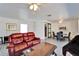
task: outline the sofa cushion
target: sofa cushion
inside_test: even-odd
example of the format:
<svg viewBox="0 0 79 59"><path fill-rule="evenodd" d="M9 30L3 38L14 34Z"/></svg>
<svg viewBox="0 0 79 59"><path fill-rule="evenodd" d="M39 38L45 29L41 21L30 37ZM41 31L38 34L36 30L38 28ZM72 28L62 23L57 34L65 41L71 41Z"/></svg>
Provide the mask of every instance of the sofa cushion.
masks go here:
<svg viewBox="0 0 79 59"><path fill-rule="evenodd" d="M31 40L29 43L28 41L28 46L32 46L33 44L33 42Z"/></svg>
<svg viewBox="0 0 79 59"><path fill-rule="evenodd" d="M12 39L12 41L15 45L16 44L23 42L23 38L14 38L16 39Z"/></svg>
<svg viewBox="0 0 79 59"><path fill-rule="evenodd" d="M24 41L28 42L29 40L29 38L28 37L24 37Z"/></svg>
<svg viewBox="0 0 79 59"><path fill-rule="evenodd" d="M29 41L34 40L35 36L29 36Z"/></svg>
<svg viewBox="0 0 79 59"><path fill-rule="evenodd" d="M34 32L28 32L27 35L30 36L35 36Z"/></svg>
<svg viewBox="0 0 79 59"><path fill-rule="evenodd" d="M20 33L14 33L16 34L12 34L12 38L16 38L21 37L24 35Z"/></svg>
<svg viewBox="0 0 79 59"><path fill-rule="evenodd" d="M28 36L27 33L23 33L24 38L25 37Z"/></svg>
<svg viewBox="0 0 79 59"><path fill-rule="evenodd" d="M27 44L24 42L22 43L21 43L15 46L15 52L22 50L25 48L27 48Z"/></svg>
<svg viewBox="0 0 79 59"><path fill-rule="evenodd" d="M29 38L29 41L33 40L34 38L35 40L35 36L34 32L28 32L27 34Z"/></svg>

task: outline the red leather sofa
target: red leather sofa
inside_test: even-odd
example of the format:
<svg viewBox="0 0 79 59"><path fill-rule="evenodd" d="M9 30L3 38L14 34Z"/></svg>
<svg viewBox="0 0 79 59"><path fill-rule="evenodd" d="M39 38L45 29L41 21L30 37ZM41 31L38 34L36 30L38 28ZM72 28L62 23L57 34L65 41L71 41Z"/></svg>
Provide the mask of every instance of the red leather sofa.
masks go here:
<svg viewBox="0 0 79 59"><path fill-rule="evenodd" d="M31 48L31 47L40 43L40 38L35 37L35 36L34 32L30 32L26 33L15 33L10 35L8 40L9 44L8 42L8 48L7 46L10 57L11 56L16 56L21 55L22 51L26 49Z"/></svg>

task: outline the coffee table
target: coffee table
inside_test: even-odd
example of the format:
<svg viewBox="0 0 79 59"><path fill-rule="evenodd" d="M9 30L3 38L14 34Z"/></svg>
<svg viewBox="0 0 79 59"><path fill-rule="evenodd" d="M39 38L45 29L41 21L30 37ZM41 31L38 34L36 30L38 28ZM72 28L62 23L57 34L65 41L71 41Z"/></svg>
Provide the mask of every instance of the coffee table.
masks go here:
<svg viewBox="0 0 79 59"><path fill-rule="evenodd" d="M46 43L42 43L37 45L33 47L32 46L32 51L28 52L27 51L23 52L25 54L23 55L30 56L48 56L52 54L56 54L55 55L57 54L53 51L56 49L56 45L45 42Z"/></svg>

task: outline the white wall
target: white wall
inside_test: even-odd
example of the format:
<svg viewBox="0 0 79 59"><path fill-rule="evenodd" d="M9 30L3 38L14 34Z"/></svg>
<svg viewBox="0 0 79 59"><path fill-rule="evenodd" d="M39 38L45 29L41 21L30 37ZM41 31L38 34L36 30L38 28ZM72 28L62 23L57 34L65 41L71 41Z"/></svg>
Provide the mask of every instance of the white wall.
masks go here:
<svg viewBox="0 0 79 59"><path fill-rule="evenodd" d="M40 22L35 22L35 30L36 36L42 39L45 39L44 32L44 22L42 22L38 21Z"/></svg>
<svg viewBox="0 0 79 59"><path fill-rule="evenodd" d="M78 35L79 33L79 19L78 21Z"/></svg>
<svg viewBox="0 0 79 59"><path fill-rule="evenodd" d="M37 22L36 20L34 24L35 26L34 25L35 32L37 37L39 37L43 40L47 39L45 37L45 24L48 23L52 23L50 21L44 20L37 20Z"/></svg>
<svg viewBox="0 0 79 59"><path fill-rule="evenodd" d="M38 37L42 39L45 39L44 32L44 22L42 21L31 21L27 20L26 21L24 20L23 20L19 19L21 20L16 19L12 19L0 17L0 36L6 36L11 34L14 33L20 32L20 24L27 24L28 26L28 31L31 32L29 31L35 32L36 37ZM16 23L17 27L17 30L15 31L6 31L6 23Z"/></svg>
<svg viewBox="0 0 79 59"><path fill-rule="evenodd" d="M4 18L0 17L0 36L4 36L9 35L12 33L16 32L20 32L20 24L27 24L28 26L28 31L34 31L34 23L31 21L29 21L25 20L27 21L23 20L12 19ZM6 31L6 23L16 23L17 27L17 30L15 31Z"/></svg>
<svg viewBox="0 0 79 59"><path fill-rule="evenodd" d="M66 20L68 21L64 21L60 24L57 22L53 22L52 25L52 31L56 32L55 33L59 31L59 27L66 26L66 30L62 30L66 33L71 32L71 37L73 38L78 32L78 20Z"/></svg>
<svg viewBox="0 0 79 59"><path fill-rule="evenodd" d="M20 19L21 20L13 19L12 19L0 17L0 36L4 36L9 35L12 33L16 32L20 32L20 24L28 24L28 31L32 31L35 32L36 36L42 38L40 39L45 39L44 28L45 23L48 23L48 21L31 21L25 20L27 21ZM60 30L58 28L61 26L66 26L67 30L63 32L69 33L67 32L72 32L72 37L78 33L79 31L79 19L78 21L76 20L71 20L73 21L69 20L71 21L65 21L61 24L60 24L57 22L52 22L52 31L58 32ZM6 30L6 23L16 23L17 25L17 30L15 31L9 31L11 32L7 31Z"/></svg>

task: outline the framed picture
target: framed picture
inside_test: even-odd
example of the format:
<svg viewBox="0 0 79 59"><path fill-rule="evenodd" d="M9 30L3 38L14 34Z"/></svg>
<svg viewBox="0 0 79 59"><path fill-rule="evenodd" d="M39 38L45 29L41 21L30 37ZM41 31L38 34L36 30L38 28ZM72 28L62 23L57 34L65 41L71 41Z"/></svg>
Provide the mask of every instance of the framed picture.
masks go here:
<svg viewBox="0 0 79 59"><path fill-rule="evenodd" d="M9 31L16 31L17 26L16 23L6 23L6 30Z"/></svg>
<svg viewBox="0 0 79 59"><path fill-rule="evenodd" d="M62 26L64 27L59 27L59 30L66 30L66 26Z"/></svg>

